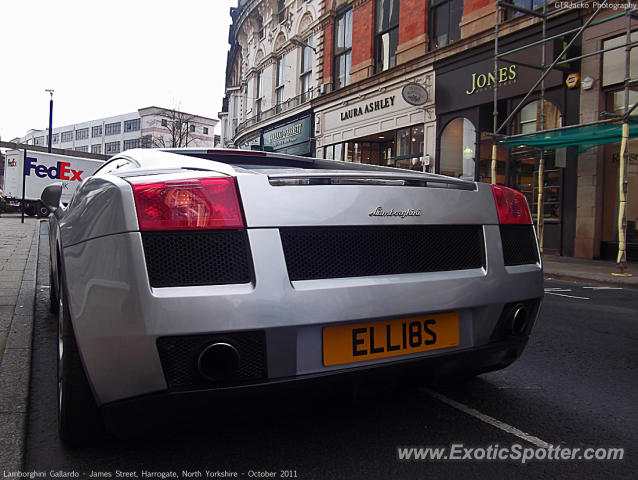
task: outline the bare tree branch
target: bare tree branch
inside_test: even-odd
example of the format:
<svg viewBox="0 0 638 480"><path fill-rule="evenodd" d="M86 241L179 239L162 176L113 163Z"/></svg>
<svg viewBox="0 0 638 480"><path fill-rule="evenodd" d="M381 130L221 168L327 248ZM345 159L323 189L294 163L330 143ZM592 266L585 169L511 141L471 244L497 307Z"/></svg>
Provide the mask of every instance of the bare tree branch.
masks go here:
<svg viewBox="0 0 638 480"><path fill-rule="evenodd" d="M159 126L161 130L166 129L168 133L153 137L152 143L154 148L171 148L188 147L190 142L190 126L195 124L195 116L180 111L179 108L163 110L158 119L153 122L154 126Z"/></svg>

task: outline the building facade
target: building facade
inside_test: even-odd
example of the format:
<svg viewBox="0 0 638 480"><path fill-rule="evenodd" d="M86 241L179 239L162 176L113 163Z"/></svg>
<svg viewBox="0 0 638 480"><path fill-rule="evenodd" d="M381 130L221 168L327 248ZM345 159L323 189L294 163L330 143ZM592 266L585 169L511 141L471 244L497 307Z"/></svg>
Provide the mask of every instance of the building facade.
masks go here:
<svg viewBox="0 0 638 480"><path fill-rule="evenodd" d="M620 152L620 143L616 142L589 149L579 154L578 167L578 187L575 251L577 257L616 259L618 247L618 204ZM626 17L618 16L618 12L610 9L602 13L601 18L619 17L590 28L583 35L583 54L599 51L603 49L623 45L621 48L583 59L581 69L580 124L598 120L606 116L624 114L625 94L623 86L625 70ZM638 140L631 137L628 146L627 169L627 203L625 212L627 227L627 260L638 261ZM638 77L638 53L633 49L630 58L630 72L632 80ZM638 20L631 19L631 42L638 41ZM630 109L638 100L638 93L633 86L629 92L628 102Z"/></svg>
<svg viewBox="0 0 638 480"><path fill-rule="evenodd" d="M242 0L232 12L225 98L222 113L222 138L225 145L286 151L325 158L417 169L490 183L495 115L502 134L509 136L574 125L599 118L603 111L618 113L622 100L618 79L611 72L620 67L618 58L607 54L579 59L586 52L595 52L616 41L626 22L621 16L614 23L587 30L583 37L577 37L564 58L580 57L556 66L546 78L543 96L539 86L530 92L542 73L543 55L548 66L593 12L590 7L564 7L547 1L548 18L545 24L535 15L495 5L495 0ZM613 215L617 202L617 144L588 150L572 147L557 149L496 147L496 181L525 193L534 215L544 217L543 252L596 259L618 244ZM638 214L634 211L636 153L629 157L628 241L637 239ZM506 57L500 57L496 76L494 70L495 24L499 24L498 52L517 50ZM541 0L515 0L511 3L539 13L544 5ZM567 79L592 77L594 88ZM545 166L542 180L537 179L541 156ZM545 192L541 209L537 207L538 191ZM493 85L498 84L498 97L495 109ZM312 65L309 84L302 80ZM543 28L549 41L541 44ZM603 16L619 14L611 8Z"/></svg>
<svg viewBox="0 0 638 480"><path fill-rule="evenodd" d="M214 129L219 120L159 107L146 107L130 113L53 128L52 147L77 151L111 155L134 148L173 147L215 147ZM46 130L31 130L23 137L19 139L19 143L43 146L48 146L48 129Z"/></svg>
<svg viewBox="0 0 638 480"><path fill-rule="evenodd" d="M320 93L321 50L323 42L322 19L324 0L239 0L237 8L231 10L232 23L229 34L230 49L226 68L226 89L223 107L220 113L222 145L243 148L255 147L308 156L314 155L315 149L311 134L314 123L311 101Z"/></svg>

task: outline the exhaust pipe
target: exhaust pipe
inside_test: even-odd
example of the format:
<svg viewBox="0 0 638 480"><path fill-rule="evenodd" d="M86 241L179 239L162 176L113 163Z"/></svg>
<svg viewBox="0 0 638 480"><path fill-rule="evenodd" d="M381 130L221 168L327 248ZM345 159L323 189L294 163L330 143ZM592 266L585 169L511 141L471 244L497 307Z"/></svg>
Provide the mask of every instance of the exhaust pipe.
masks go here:
<svg viewBox="0 0 638 480"><path fill-rule="evenodd" d="M513 335L518 336L523 335L527 328L528 324L529 316L527 308L522 304L518 304L513 308L512 313L510 317L510 330Z"/></svg>
<svg viewBox="0 0 638 480"><path fill-rule="evenodd" d="M238 371L240 362L240 353L233 345L223 342L216 342L205 347L198 356L197 363L197 371L206 379L212 381L218 381L226 379L234 375Z"/></svg>

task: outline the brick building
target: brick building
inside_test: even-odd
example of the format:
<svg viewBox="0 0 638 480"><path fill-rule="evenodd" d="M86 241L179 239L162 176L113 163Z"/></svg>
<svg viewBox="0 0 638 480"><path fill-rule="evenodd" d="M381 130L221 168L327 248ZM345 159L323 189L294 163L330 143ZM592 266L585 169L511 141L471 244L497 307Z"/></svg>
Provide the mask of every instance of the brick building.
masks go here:
<svg viewBox="0 0 638 480"><path fill-rule="evenodd" d="M544 47L547 65L571 37L559 36L581 26L592 10L577 8L558 8L555 3L546 3L552 14L546 24L546 36L557 38L500 59L496 79L493 74L495 26L498 17L500 51L527 46L541 39L542 21L534 15L495 5L495 0L241 0L232 14L226 96L222 116L222 135L226 143L242 147L269 148L325 158L417 169L481 181L490 181L494 102L492 84L498 82L498 125L512 114L503 134L512 135L577 124L615 106L614 85L595 85L582 96L583 86L566 86L567 75L591 69L594 80L600 77L600 56L583 61L573 61L553 70L545 81L545 103L541 105L539 88L524 98L539 77ZM605 154L613 161L614 145L584 152L572 147L543 153L546 166L541 186L537 180L540 149L525 148L497 148L497 182L518 189L526 195L533 211L539 187L547 194L543 206L545 252L596 259L614 241L613 210L616 193L611 179L617 166L607 166ZM578 56L584 51L595 51L616 30L620 30L625 19L619 18L616 26L601 27L576 41L567 56ZM302 80L304 51L312 57L310 92L303 96ZM513 0L514 4L532 11L543 7L541 0ZM638 219L628 218L631 233ZM274 144L270 141L273 131L281 141Z"/></svg>

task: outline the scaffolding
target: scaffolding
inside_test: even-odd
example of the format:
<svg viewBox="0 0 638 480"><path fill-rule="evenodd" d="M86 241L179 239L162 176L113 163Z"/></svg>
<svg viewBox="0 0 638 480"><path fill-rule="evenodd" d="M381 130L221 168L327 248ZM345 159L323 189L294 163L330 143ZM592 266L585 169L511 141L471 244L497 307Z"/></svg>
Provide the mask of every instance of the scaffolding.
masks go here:
<svg viewBox="0 0 638 480"><path fill-rule="evenodd" d="M495 7L493 89L493 140L491 162L491 184L496 183L497 145L502 140L528 136L527 134L505 135L501 133L525 104L529 97L540 87L540 130L533 132L537 135L565 131L571 128L616 123L622 123L618 184L619 188L618 221L618 251L616 263L621 272L613 275L625 275L627 227L625 210L627 199L627 172L629 129L630 118L638 103L629 106L629 95L630 87L638 84L638 79L631 80L631 51L638 43L631 41L631 33L632 19L638 19L637 10L629 0L622 4L624 11L599 20L595 20L605 8L609 8L610 3L602 1L581 27L567 30L556 35L547 36L548 20L566 11L569 7L555 8L549 11L547 0L543 1L542 9L532 10L504 0L495 0ZM545 117L545 79L558 66L614 50L625 48L624 105L623 115L607 114L610 118L584 124L563 126L546 130ZM507 56L541 45L541 65L533 65L510 59L505 61L537 69L543 72L524 97L509 114L502 124L498 123L498 83L499 60ZM499 31L505 10L521 12L540 19L541 27L541 39L507 51L499 52ZM623 17L626 17L626 39L624 44L601 49L594 52L563 59L574 44L588 28ZM541 144L538 165L538 188L536 206L536 228L540 252L543 253L544 215L544 156L545 150ZM573 35L561 52L547 66L546 43L560 38L564 38Z"/></svg>

